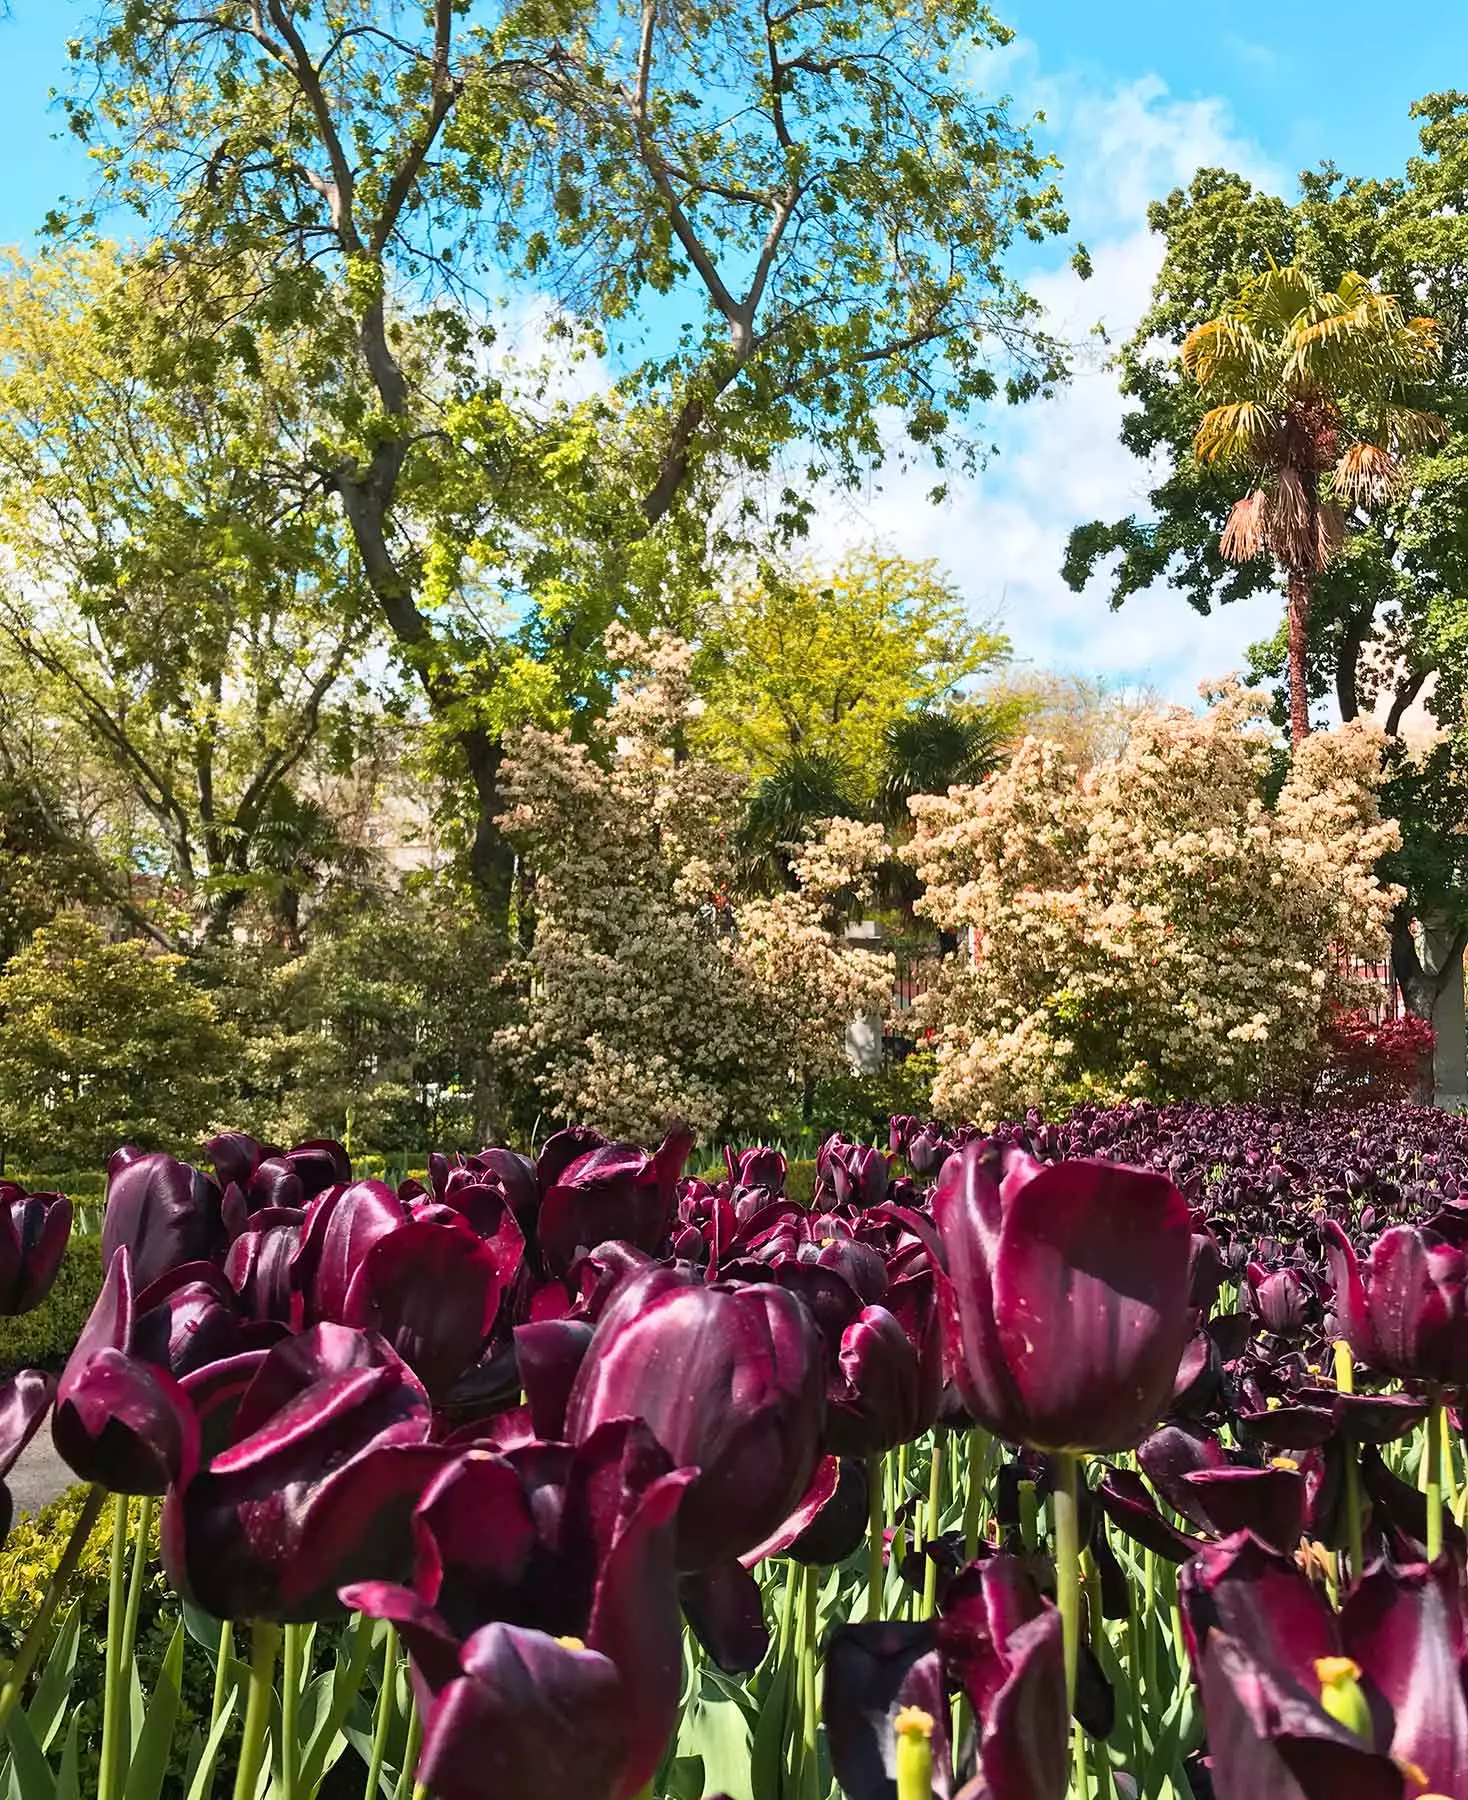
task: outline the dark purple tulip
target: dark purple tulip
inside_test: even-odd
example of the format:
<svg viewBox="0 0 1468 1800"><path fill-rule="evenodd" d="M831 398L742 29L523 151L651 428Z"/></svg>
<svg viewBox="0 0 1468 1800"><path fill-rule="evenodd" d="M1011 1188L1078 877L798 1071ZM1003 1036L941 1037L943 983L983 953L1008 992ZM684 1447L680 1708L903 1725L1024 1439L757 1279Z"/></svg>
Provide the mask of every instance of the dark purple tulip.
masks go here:
<svg viewBox="0 0 1468 1800"><path fill-rule="evenodd" d="M56 1389L55 1378L35 1369L23 1369L0 1385L0 1546L4 1543L13 1520L14 1502L5 1481L18 1459L41 1425L51 1407Z"/></svg>
<svg viewBox="0 0 1468 1800"><path fill-rule="evenodd" d="M101 1292L60 1379L53 1422L55 1449L79 1477L125 1494L162 1494L173 1481L188 1481L197 1459L198 1426L193 1407L175 1378L141 1358L135 1343L133 1291L129 1252L124 1245L113 1254Z"/></svg>
<svg viewBox="0 0 1468 1800"><path fill-rule="evenodd" d="M737 1188L759 1187L767 1190L773 1197L784 1194L789 1164L784 1154L776 1149L764 1147L750 1147L737 1152L726 1146L725 1157L730 1186Z"/></svg>
<svg viewBox="0 0 1468 1800"><path fill-rule="evenodd" d="M826 1140L817 1154L817 1173L824 1189L838 1206L862 1209L879 1205L886 1198L890 1181L891 1156L871 1146L848 1143L838 1134Z"/></svg>
<svg viewBox="0 0 1468 1800"><path fill-rule="evenodd" d="M60 1267L70 1235L73 1212L70 1200L57 1193L45 1192L30 1194L13 1182L0 1182L0 1318L22 1314L39 1305L50 1291Z"/></svg>
<svg viewBox="0 0 1468 1800"><path fill-rule="evenodd" d="M1120 1450L1134 1445L1165 1409L1192 1327L1187 1290L1191 1229L1187 1205L1171 1181L1154 1173L1096 1161L1072 1161L1045 1167L1006 1152L1001 1179L996 1179L993 1148L978 1140L948 1159L934 1193L933 1212L949 1266L939 1277L947 1357L960 1393L973 1416L999 1436L1050 1450Z"/></svg>
<svg viewBox="0 0 1468 1800"><path fill-rule="evenodd" d="M775 1286L699 1286L675 1270L655 1268L624 1281L603 1312L571 1393L565 1421L568 1438L581 1443L609 1420L643 1420L675 1467L696 1467L700 1472L680 1510L679 1566L689 1572L734 1559L772 1533L794 1509L808 1487L818 1459L823 1397L819 1344L812 1320L799 1299Z"/></svg>
<svg viewBox="0 0 1468 1800"><path fill-rule="evenodd" d="M570 1633L496 1620L461 1643L437 1611L412 1591L372 1581L344 1590L345 1604L396 1622L412 1656L425 1718L424 1744L415 1775L440 1800L481 1800L488 1794L548 1800L629 1800L647 1788L662 1759L677 1716L682 1676L681 1636L673 1569L676 1514L690 1475L684 1470L653 1479L629 1505L602 1520L613 1528L595 1570L588 1610ZM497 1549L477 1510L486 1496L463 1493L466 1515L456 1526L442 1505L447 1489L480 1483L478 1475L456 1478L452 1468L426 1497L482 1567L495 1559ZM505 1574L531 1554L523 1520L497 1548ZM535 1446L549 1453L565 1447Z"/></svg>
<svg viewBox="0 0 1468 1800"><path fill-rule="evenodd" d="M292 1267L292 1282L303 1299L306 1321L344 1323L351 1284L371 1248L382 1238L406 1224L409 1216L394 1191L381 1181L367 1180L324 1190L309 1206Z"/></svg>
<svg viewBox="0 0 1468 1800"><path fill-rule="evenodd" d="M551 1272L563 1275L579 1255L616 1239L648 1253L656 1252L671 1229L676 1215L676 1188L694 1137L684 1128L671 1131L652 1156L631 1145L604 1144L576 1156L560 1170L553 1184L543 1190L537 1225L540 1252Z"/></svg>
<svg viewBox="0 0 1468 1800"><path fill-rule="evenodd" d="M496 1318L505 1289L517 1269L522 1241L511 1213L506 1215L517 1243L511 1263L504 1268L492 1249L457 1215L450 1212L451 1224L415 1219L377 1239L359 1263L346 1296L343 1323L380 1332L418 1375L431 1397L441 1397L477 1359Z"/></svg>
<svg viewBox="0 0 1468 1800"><path fill-rule="evenodd" d="M1456 1386L1468 1382L1468 1255L1433 1232L1410 1226L1395 1226L1378 1237L1364 1266L1340 1226L1333 1220L1326 1223L1327 1252L1331 1266L1337 1319L1357 1360L1371 1368L1402 1378Z"/></svg>
<svg viewBox="0 0 1468 1800"><path fill-rule="evenodd" d="M1257 1263L1250 1263L1246 1271L1250 1303L1255 1314L1267 1330L1278 1337L1293 1339L1299 1336L1305 1323L1310 1297L1309 1289L1295 1270L1284 1268L1268 1273Z"/></svg>
<svg viewBox="0 0 1468 1800"><path fill-rule="evenodd" d="M126 1246L131 1256L132 1278L140 1291L180 1264L216 1260L225 1249L218 1187L197 1168L162 1153L146 1154L125 1146L114 1153L109 1162L102 1242L102 1261L110 1266L117 1248Z"/></svg>
<svg viewBox="0 0 1468 1800"><path fill-rule="evenodd" d="M839 1454L876 1455L922 1436L936 1421L942 1393L942 1358L933 1276L927 1273L907 1278L889 1291L886 1305L866 1307L840 1336L836 1378L828 1384L827 1440Z"/></svg>
<svg viewBox="0 0 1468 1800"><path fill-rule="evenodd" d="M164 1275L136 1298L132 1345L134 1353L180 1379L202 1365L232 1356L250 1346L233 1289L223 1272L212 1263L184 1264Z"/></svg>
<svg viewBox="0 0 1468 1800"><path fill-rule="evenodd" d="M248 1226L234 1238L225 1257L224 1272L239 1297L242 1310L250 1318L292 1325L300 1302L292 1283L292 1263L300 1244L300 1234L306 1215L302 1210L287 1208L266 1208L250 1216Z"/></svg>
<svg viewBox="0 0 1468 1800"><path fill-rule="evenodd" d="M877 1624L840 1627L831 1637L826 1664L824 1713L834 1772L848 1800L895 1800L893 1718L899 1707L917 1706L934 1721L933 1792L942 1799L952 1792L947 1737L947 1693L956 1688L969 1698L978 1727L976 1780L962 1792L976 1800L1064 1800L1069 1770L1067 1708L1060 1614L1039 1592L1029 1571L1015 1557L997 1556L969 1565L948 1584L937 1622L911 1625Z"/></svg>
<svg viewBox="0 0 1468 1800"><path fill-rule="evenodd" d="M400 1357L378 1335L327 1323L275 1345L253 1371L242 1393L232 1383L213 1400L234 1406L226 1447L170 1495L163 1514L164 1564L174 1585L218 1618L309 1621L341 1615L336 1591L346 1582L405 1571L411 1553L410 1522L413 1505L451 1453L428 1443L431 1419L428 1395Z"/></svg>
<svg viewBox="0 0 1468 1800"><path fill-rule="evenodd" d="M1468 1707L1464 1695L1465 1615L1456 1576L1420 1565L1394 1571L1379 1563L1348 1593L1338 1617L1293 1561L1275 1555L1246 1534L1203 1552L1183 1570L1180 1586L1185 1629L1208 1720L1213 1779L1219 1800L1340 1800L1356 1796L1457 1795L1468 1791Z"/></svg>

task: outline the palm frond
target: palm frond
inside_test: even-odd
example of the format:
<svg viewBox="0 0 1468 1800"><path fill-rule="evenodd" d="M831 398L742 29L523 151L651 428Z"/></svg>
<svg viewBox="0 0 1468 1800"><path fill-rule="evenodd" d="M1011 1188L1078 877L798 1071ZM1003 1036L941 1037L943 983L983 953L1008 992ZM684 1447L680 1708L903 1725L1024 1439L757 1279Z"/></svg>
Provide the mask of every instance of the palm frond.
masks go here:
<svg viewBox="0 0 1468 1800"><path fill-rule="evenodd" d="M1245 322L1227 312L1193 329L1184 342L1181 355L1184 370L1205 390L1211 387L1236 388L1242 385L1255 385L1269 366L1271 355L1269 346L1254 333Z"/></svg>
<svg viewBox="0 0 1468 1800"><path fill-rule="evenodd" d="M1332 472L1332 490L1349 505L1369 508L1388 498L1400 483L1403 471L1399 459L1388 449L1377 443L1359 442L1350 446L1338 460Z"/></svg>
<svg viewBox="0 0 1468 1800"><path fill-rule="evenodd" d="M1308 312L1320 304L1322 290L1312 276L1295 264L1280 266L1274 265L1251 279L1234 304L1233 311L1258 333L1284 336L1302 312Z"/></svg>
<svg viewBox="0 0 1468 1800"><path fill-rule="evenodd" d="M1278 471L1269 490L1263 520L1267 541L1279 561L1290 569L1310 568L1315 549L1314 529L1311 522L1311 504L1304 483L1296 470L1287 466Z"/></svg>
<svg viewBox="0 0 1468 1800"><path fill-rule="evenodd" d="M1278 435L1279 420L1273 412L1254 400L1244 399L1213 407L1202 418L1195 434L1194 453L1200 462L1244 461L1259 464L1267 462L1269 447Z"/></svg>
<svg viewBox="0 0 1468 1800"><path fill-rule="evenodd" d="M1344 541L1346 528L1345 516L1340 507L1328 500L1318 504L1316 512L1316 542L1314 548L1316 570L1323 570Z"/></svg>
<svg viewBox="0 0 1468 1800"><path fill-rule="evenodd" d="M1220 553L1229 561L1239 563L1247 561L1267 551L1268 545L1264 522L1267 497L1263 490L1255 490L1234 504L1219 540Z"/></svg>
<svg viewBox="0 0 1468 1800"><path fill-rule="evenodd" d="M1382 429L1379 435L1384 441L1393 442L1402 450L1409 452L1419 450L1438 442L1447 435L1450 428L1447 420L1437 413L1393 403L1382 410L1380 421Z"/></svg>

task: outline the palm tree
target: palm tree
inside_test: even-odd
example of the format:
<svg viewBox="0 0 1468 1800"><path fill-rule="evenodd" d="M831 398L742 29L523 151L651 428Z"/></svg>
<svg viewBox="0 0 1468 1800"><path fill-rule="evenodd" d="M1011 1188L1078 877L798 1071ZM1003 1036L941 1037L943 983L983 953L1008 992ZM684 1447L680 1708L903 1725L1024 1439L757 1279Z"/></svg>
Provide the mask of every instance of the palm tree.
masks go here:
<svg viewBox="0 0 1468 1800"><path fill-rule="evenodd" d="M883 764L878 786L878 811L888 824L899 826L909 823L908 799L915 794L944 794L952 786L976 784L998 767L1012 722L1003 709L980 706L955 711L926 706L893 719L883 732Z"/></svg>
<svg viewBox="0 0 1468 1800"><path fill-rule="evenodd" d="M1335 289L1326 289L1304 269L1270 264L1219 315L1192 330L1182 348L1182 364L1210 403L1196 431L1193 452L1200 463L1237 463L1252 471L1255 487L1233 506L1218 546L1226 559L1239 562L1270 553L1286 581L1291 739L1297 745L1308 732L1307 633L1313 585L1344 537L1347 509L1369 509L1400 488L1408 455L1443 434L1445 420L1411 403L1415 393L1441 366L1441 348L1435 320L1406 317L1397 299L1379 293L1360 274L1346 273Z"/></svg>
<svg viewBox="0 0 1468 1800"><path fill-rule="evenodd" d="M802 842L817 824L832 817L860 817L864 809L851 795L851 773L842 760L830 751L795 748L755 785L746 804L737 844L743 884L766 894L795 885L790 866L791 847Z"/></svg>

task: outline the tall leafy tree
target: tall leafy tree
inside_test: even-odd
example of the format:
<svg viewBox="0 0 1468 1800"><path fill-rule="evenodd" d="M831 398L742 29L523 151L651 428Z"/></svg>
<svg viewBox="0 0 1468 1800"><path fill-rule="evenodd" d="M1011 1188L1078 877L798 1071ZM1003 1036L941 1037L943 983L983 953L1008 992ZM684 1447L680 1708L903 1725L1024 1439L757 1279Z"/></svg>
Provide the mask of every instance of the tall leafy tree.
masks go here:
<svg viewBox="0 0 1468 1800"><path fill-rule="evenodd" d="M357 665L373 627L354 553L336 537L328 496L292 459L317 426L297 341L260 331L248 358L204 375L139 370L134 343L148 328L158 288L135 260L102 247L0 262L0 520L9 553L0 586L0 642L33 714L82 741L132 799L109 847L120 863L161 877L174 911L128 906L129 917L166 943L221 935L269 868L269 825L331 731L349 737L371 709L361 708Z"/></svg>
<svg viewBox="0 0 1468 1800"><path fill-rule="evenodd" d="M959 588L932 563L913 561L870 548L851 552L832 567L771 568L711 609L697 667L704 708L697 727L700 742L714 755L762 779L797 756L835 758L843 767L842 784L857 806L870 805L890 763L887 736L894 723L920 709L938 709L974 678L1003 666L1009 658L1009 641L999 630L975 622Z"/></svg>
<svg viewBox="0 0 1468 1800"><path fill-rule="evenodd" d="M1468 659L1468 283L1468 95L1447 91L1416 103L1422 149L1401 175L1386 179L1351 178L1330 165L1304 175L1295 202L1256 189L1238 174L1210 168L1150 208L1149 220L1165 249L1150 308L1117 356L1121 385L1131 404L1121 430L1125 446L1158 470L1145 510L1127 518L1083 523L1070 536L1063 573L1077 591L1105 568L1113 607L1161 582L1202 613L1273 586L1274 570L1264 557L1233 564L1221 554L1220 539L1239 491L1233 473L1192 453L1204 401L1181 367L1180 351L1190 331L1219 313L1272 264L1295 264L1328 289L1353 270L1386 294L1405 295L1440 327L1442 366L1431 404L1450 424L1447 436L1413 460L1412 485L1365 515L1353 514L1339 551L1314 582L1308 626L1308 684L1313 699L1332 693L1343 719L1375 714L1389 734L1391 767L1382 803L1398 818L1404 842L1389 871L1408 891L1392 925L1393 960L1408 1004L1425 1015L1468 941L1468 841L1456 827L1468 806L1468 741L1463 708ZM1418 702L1444 734L1429 759L1416 755L1401 730ZM1431 917L1449 939L1435 973L1423 967L1412 920ZM1267 679L1287 673L1287 641L1283 632L1253 650L1254 672Z"/></svg>
<svg viewBox="0 0 1468 1800"><path fill-rule="evenodd" d="M871 0L736 0L731 6L594 3L400 6L384 0L203 0L182 10L109 0L83 46L70 122L96 150L109 195L139 210L156 239L156 263L197 290L168 320L169 354L211 362L285 319L309 331L318 393L336 412L299 461L336 495L377 611L474 785L473 862L483 888L500 904L510 888L510 855L497 829L502 724L547 702L545 672L584 665L611 613L654 601L703 557L714 496L735 536L757 525L768 493L778 529L799 529L810 504L799 483L812 472L851 482L883 456L888 421L944 460L980 453L964 422L978 404L1034 394L1062 371L1032 304L1003 271L1009 245L1064 228L1048 164L1002 102L981 95L959 70L1009 35L976 0L926 0L896 12ZM598 357L590 395L508 367L491 297L505 292L557 344Z"/></svg>
<svg viewBox="0 0 1468 1800"><path fill-rule="evenodd" d="M1193 437L1198 461L1243 466L1259 484L1232 506L1218 546L1232 563L1270 555L1286 579L1291 738L1297 745L1309 731L1308 622L1312 588L1345 537L1348 508L1365 513L1400 489L1407 475L1402 456L1437 439L1446 427L1441 417L1419 403L1424 384L1437 373L1442 358L1436 321L1405 316L1398 301L1350 270L1329 290L1304 268L1273 266L1251 279L1219 315L1194 327L1182 345L1182 369L1195 380L1208 406Z"/></svg>

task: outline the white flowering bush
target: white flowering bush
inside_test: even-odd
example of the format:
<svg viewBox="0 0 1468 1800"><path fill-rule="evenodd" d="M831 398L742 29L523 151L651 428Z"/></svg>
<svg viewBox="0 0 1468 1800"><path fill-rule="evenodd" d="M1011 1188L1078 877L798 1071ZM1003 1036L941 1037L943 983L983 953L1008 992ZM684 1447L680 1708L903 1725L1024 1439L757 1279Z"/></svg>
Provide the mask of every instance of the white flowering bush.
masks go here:
<svg viewBox="0 0 1468 1800"><path fill-rule="evenodd" d="M891 959L846 943L837 935L838 901L865 894L887 846L879 828L836 819L793 859L798 888L769 899L739 901L732 895L733 851L743 778L683 751L693 700L689 646L673 637L638 638L617 629L608 649L633 671L589 747L560 734L526 728L513 742L504 772L509 807L501 822L534 874L535 927L520 1015L496 1040L548 1111L635 1140L653 1138L676 1116L704 1135L759 1122L789 1098L792 1082L843 1068L846 1025L860 1014L888 1011L892 986Z"/></svg>
<svg viewBox="0 0 1468 1800"><path fill-rule="evenodd" d="M1086 1100L1180 1097L1216 1101L1293 1088L1307 1079L1326 1011L1358 998L1341 959L1381 956L1396 891L1378 881L1374 865L1396 842L1396 826L1380 819L1375 794L1381 735L1357 725L1307 739L1272 806L1264 795L1270 756L1254 696L1231 685L1203 717L1177 709L1140 716L1119 755L1080 771L1058 745L1028 738L1008 766L978 786L911 800L917 832L906 852L926 887L917 909L962 940L915 1009L933 1035L939 1063L933 1107L949 1117L992 1117Z"/></svg>

